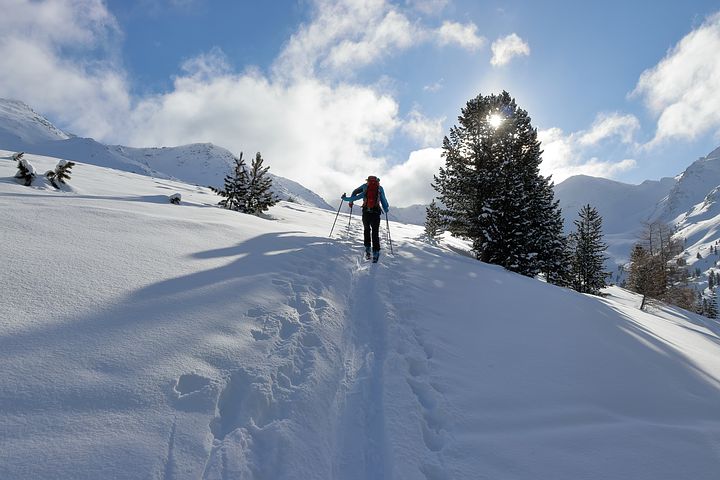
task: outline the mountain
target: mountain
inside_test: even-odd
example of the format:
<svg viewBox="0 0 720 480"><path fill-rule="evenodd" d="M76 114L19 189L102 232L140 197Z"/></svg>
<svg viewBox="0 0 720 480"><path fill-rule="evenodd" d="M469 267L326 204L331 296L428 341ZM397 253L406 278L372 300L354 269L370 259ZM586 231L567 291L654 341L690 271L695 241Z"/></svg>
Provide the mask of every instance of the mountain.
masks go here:
<svg viewBox="0 0 720 480"><path fill-rule="evenodd" d="M669 306L638 309L641 298L615 287L604 298L587 296L506 271L457 253L468 247L454 239L429 244L421 240L422 227L391 223L395 255L384 248L379 265L363 261L357 219L331 239L326 236L335 212L281 201L264 219L215 207L217 199L207 188L78 163L67 188L55 191L41 176L30 188L17 183L10 151L0 151L0 219L3 245L0 268L0 478L18 480L45 478L178 479L503 479L716 479L720 430L720 324ZM59 159L26 154L39 172L52 168ZM167 202L172 192L182 192L180 206Z"/></svg>
<svg viewBox="0 0 720 480"><path fill-rule="evenodd" d="M53 125L45 118L34 111L28 106L22 102L8 99L0 98L0 145L4 148L12 150L22 150L24 145L53 140L65 140L71 137Z"/></svg>
<svg viewBox="0 0 720 480"><path fill-rule="evenodd" d="M705 197L720 184L720 147L706 156L695 161L679 176L669 194L659 204L659 213L656 218L671 223L691 210L699 203L703 202Z"/></svg>
<svg viewBox="0 0 720 480"><path fill-rule="evenodd" d="M150 148L135 148L120 146L109 147L122 155L146 166L154 171L162 172L175 179L194 184L206 186L223 187L224 177L234 169L234 156L230 151L210 143L204 143L172 147ZM318 195L296 182L273 174L268 172L273 181L273 192L282 200L292 199L295 203L331 210L332 208ZM248 166L252 161L254 157L244 158ZM266 160L265 166L269 166Z"/></svg>
<svg viewBox="0 0 720 480"><path fill-rule="evenodd" d="M221 187L226 174L230 173L234 163L234 155L226 149L209 143L157 148L135 148L117 145L109 146L88 138L77 137L66 134L52 125L48 120L34 112L31 108L19 101L0 99L0 148L17 151L24 151L47 156L53 156L165 179L171 178L198 185ZM328 209L332 209L321 197L296 182L270 173L273 180L273 191L281 200L292 198L296 203ZM245 162L250 163L253 158L247 158Z"/></svg>
<svg viewBox="0 0 720 480"><path fill-rule="evenodd" d="M675 185L676 179L664 178L658 181L646 181L639 185L633 185L602 178L579 175L569 178L555 186L555 197L560 203L564 218L566 232L574 231L574 222L580 209L588 203L598 210L603 219L603 232L607 245L611 263L622 265L628 261L632 247L636 242L643 223L655 215L659 208L659 204Z"/></svg>
<svg viewBox="0 0 720 480"><path fill-rule="evenodd" d="M392 220L402 223L418 225L424 225L425 223L426 211L427 205L416 204L406 207L392 207L387 216Z"/></svg>

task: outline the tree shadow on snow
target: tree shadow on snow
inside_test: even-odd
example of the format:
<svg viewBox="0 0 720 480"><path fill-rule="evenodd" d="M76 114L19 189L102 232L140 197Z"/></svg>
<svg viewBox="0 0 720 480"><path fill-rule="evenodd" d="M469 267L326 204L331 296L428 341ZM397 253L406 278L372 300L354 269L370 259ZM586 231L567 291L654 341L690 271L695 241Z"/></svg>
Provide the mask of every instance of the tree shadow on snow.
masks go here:
<svg viewBox="0 0 720 480"><path fill-rule="evenodd" d="M69 369L79 362L86 368L108 373L131 374L147 371L154 363L163 362L177 354L196 350L195 346L207 341L207 336L231 332L237 322L248 322L248 310L259 302L272 310L281 310L288 300L288 292L282 290L283 286L300 283L301 291L309 281L303 280L305 273L322 269L325 285L347 280L340 268L333 269L321 266L328 255L342 256L347 248L326 238L293 235L298 232L279 232L261 235L230 247L198 252L188 257L187 262L206 260L227 260L222 265L150 284L124 296L109 306L101 306L85 316L59 318L51 324L21 332L10 333L0 336L0 351L6 356L35 354L46 358L51 355L59 362L69 362L65 355L71 358ZM78 406L78 399L51 398L46 395L36 395L30 403L36 402L40 405L22 404L24 410L45 406L45 402ZM91 407L95 397L91 395L80 403ZM99 401L96 407L105 408L105 404Z"/></svg>

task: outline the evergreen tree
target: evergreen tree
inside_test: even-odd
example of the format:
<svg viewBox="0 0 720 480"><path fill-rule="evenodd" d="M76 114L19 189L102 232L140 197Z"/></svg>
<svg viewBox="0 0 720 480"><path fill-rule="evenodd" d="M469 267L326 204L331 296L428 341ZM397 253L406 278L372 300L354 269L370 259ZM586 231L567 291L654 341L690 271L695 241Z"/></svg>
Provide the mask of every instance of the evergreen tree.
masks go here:
<svg viewBox="0 0 720 480"><path fill-rule="evenodd" d="M709 318L714 319L718 318L718 309L717 294L716 290L712 290L710 298L706 302L704 310L704 315Z"/></svg>
<svg viewBox="0 0 720 480"><path fill-rule="evenodd" d="M606 286L606 279L609 273L604 270L604 263L607 258L604 253L608 247L602 240L602 219L597 210L588 204L582 207L579 213L579 217L574 223L576 227L574 234L574 245L572 266L573 274L573 281L572 288L581 293L599 294L601 289Z"/></svg>
<svg viewBox="0 0 720 480"><path fill-rule="evenodd" d="M271 177L267 175L270 167L263 167L263 160L259 151L252 162L249 174L249 180L246 201L246 213L257 215L265 211L278 202L279 200L272 191L272 181Z"/></svg>
<svg viewBox="0 0 720 480"><path fill-rule="evenodd" d="M23 153L20 153L13 156L13 158L17 160L18 164L17 165L18 170L13 178L16 178L22 180L25 186L30 186L32 182L36 176L36 172L33 166L23 157Z"/></svg>
<svg viewBox="0 0 720 480"><path fill-rule="evenodd" d="M713 271L711 270L708 275L708 288L713 289L715 285L715 281L714 283L715 277Z"/></svg>
<svg viewBox="0 0 720 480"><path fill-rule="evenodd" d="M570 239L563 234L564 222L558 200L553 200L554 192L554 185L548 181L544 186L541 194L536 201L532 203L530 213L533 219L534 225L533 230L537 232L536 236L530 240L535 241L535 248L538 253L536 258L540 271L549 283L567 287L571 286L572 280L572 252Z"/></svg>
<svg viewBox="0 0 720 480"><path fill-rule="evenodd" d="M217 204L224 208L245 213L247 212L246 199L249 187L249 177L242 152L239 157L234 158L235 165L232 173L227 175L224 180L224 186L222 189L210 188L216 193L224 198Z"/></svg>
<svg viewBox="0 0 720 480"><path fill-rule="evenodd" d="M59 184L64 185L66 184L66 181L71 179L70 172L75 163L71 161L60 160L54 170L49 170L44 174L54 187L58 189L61 188Z"/></svg>
<svg viewBox="0 0 720 480"><path fill-rule="evenodd" d="M440 209L437 205L435 199L433 199L430 205L426 207L426 211L425 232L429 239L435 239L441 232L442 226L442 222Z"/></svg>
<svg viewBox="0 0 720 480"><path fill-rule="evenodd" d="M519 108L506 91L499 95L479 96L467 102L458 119L459 125L453 126L443 142L445 165L434 178L433 186L438 193L440 202L444 205L440 215L447 221L446 227L453 235L469 239L477 259L489 263L499 264L512 271L531 276L559 264L564 245L556 218L559 207L553 200L552 188L548 179L540 175L541 152L536 130L532 126L527 112Z"/></svg>

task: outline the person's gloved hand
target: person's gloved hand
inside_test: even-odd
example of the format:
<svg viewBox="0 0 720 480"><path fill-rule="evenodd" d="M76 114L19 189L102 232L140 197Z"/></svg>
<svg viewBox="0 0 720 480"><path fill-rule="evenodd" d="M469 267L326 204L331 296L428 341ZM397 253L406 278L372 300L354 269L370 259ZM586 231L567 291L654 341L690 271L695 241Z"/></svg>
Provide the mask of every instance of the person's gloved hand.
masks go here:
<svg viewBox="0 0 720 480"><path fill-rule="evenodd" d="M386 215L389 211L389 207L388 206L385 210Z"/></svg>
<svg viewBox="0 0 720 480"><path fill-rule="evenodd" d="M352 208L354 204L352 203L354 202L349 202L349 207Z"/></svg>
<svg viewBox="0 0 720 480"><path fill-rule="evenodd" d="M348 197L346 197L346 193L343 193L341 197L342 200L344 200Z"/></svg>

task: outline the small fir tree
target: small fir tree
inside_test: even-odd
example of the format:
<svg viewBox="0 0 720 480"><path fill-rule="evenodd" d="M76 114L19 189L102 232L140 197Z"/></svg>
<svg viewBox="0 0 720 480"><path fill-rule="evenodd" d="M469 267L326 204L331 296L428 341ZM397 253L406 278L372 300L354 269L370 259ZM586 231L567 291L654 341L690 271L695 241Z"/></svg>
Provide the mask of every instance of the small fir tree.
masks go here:
<svg viewBox="0 0 720 480"><path fill-rule="evenodd" d="M263 160L259 151L252 162L249 174L248 188L246 198L246 212L255 215L259 215L277 203L279 200L272 191L272 178L268 175L269 167L263 167Z"/></svg>
<svg viewBox="0 0 720 480"><path fill-rule="evenodd" d="M242 152L239 157L234 158L235 164L232 173L227 175L224 180L224 187L221 189L210 187L213 191L224 198L217 204L224 208L245 213L247 212L246 199L249 186L249 177Z"/></svg>
<svg viewBox="0 0 720 480"><path fill-rule="evenodd" d="M711 270L708 275L708 288L713 289L713 288L715 285L715 277L713 271Z"/></svg>
<svg viewBox="0 0 720 480"><path fill-rule="evenodd" d="M434 240L441 232L442 226L441 212L439 207L437 205L435 199L433 199L430 205L426 209L425 233L430 240Z"/></svg>
<svg viewBox="0 0 720 480"><path fill-rule="evenodd" d="M14 177L21 180L25 186L30 186L32 182L36 176L36 172L33 166L23 157L23 153L22 152L13 156L18 162L17 166L18 170Z"/></svg>
<svg viewBox="0 0 720 480"><path fill-rule="evenodd" d="M56 166L54 170L47 171L45 174L46 177L51 183L55 188L59 189L61 185L65 185L67 180L71 180L70 173L72 168L76 163L71 161L60 160Z"/></svg>
<svg viewBox="0 0 720 480"><path fill-rule="evenodd" d="M605 287L608 274L604 269L604 263L607 258L604 253L608 247L602 240L602 219L597 210L588 204L580 210L579 217L574 223L577 231L573 234L574 240L574 247L572 261L573 281L572 288L581 293L599 294L601 289Z"/></svg>

